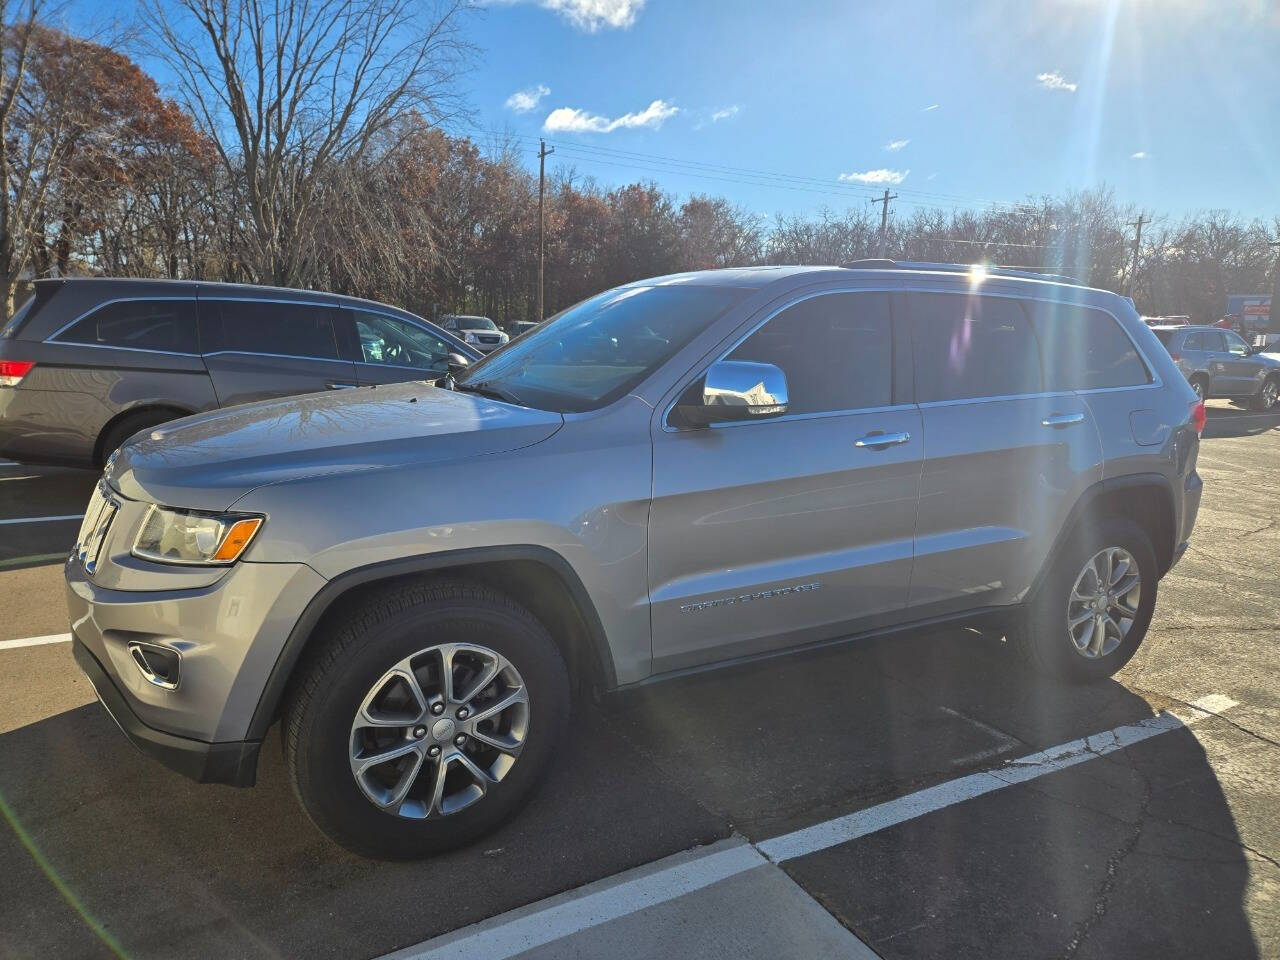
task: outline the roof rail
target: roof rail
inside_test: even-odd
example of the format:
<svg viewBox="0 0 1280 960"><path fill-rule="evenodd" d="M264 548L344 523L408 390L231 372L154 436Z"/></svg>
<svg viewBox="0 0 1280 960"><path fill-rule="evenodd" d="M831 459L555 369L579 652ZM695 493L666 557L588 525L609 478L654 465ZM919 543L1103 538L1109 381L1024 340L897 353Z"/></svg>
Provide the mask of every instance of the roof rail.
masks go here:
<svg viewBox="0 0 1280 960"><path fill-rule="evenodd" d="M869 258L845 262L839 266L849 269L891 269L945 272L969 272L976 266L984 267L988 276L1001 276L1048 280L1075 284L1079 283L1078 278L1034 267L906 261L897 261L885 258Z"/></svg>

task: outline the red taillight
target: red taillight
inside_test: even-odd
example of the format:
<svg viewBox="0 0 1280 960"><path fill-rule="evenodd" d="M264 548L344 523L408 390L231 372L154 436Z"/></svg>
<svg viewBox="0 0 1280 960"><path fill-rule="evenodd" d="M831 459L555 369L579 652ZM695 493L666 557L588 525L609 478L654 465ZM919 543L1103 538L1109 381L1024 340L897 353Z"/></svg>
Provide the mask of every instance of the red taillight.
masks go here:
<svg viewBox="0 0 1280 960"><path fill-rule="evenodd" d="M36 364L29 361L0 360L0 386L16 386Z"/></svg>
<svg viewBox="0 0 1280 960"><path fill-rule="evenodd" d="M1206 423L1207 417L1204 401L1198 400L1190 405L1190 413L1191 423L1197 434L1201 434Z"/></svg>

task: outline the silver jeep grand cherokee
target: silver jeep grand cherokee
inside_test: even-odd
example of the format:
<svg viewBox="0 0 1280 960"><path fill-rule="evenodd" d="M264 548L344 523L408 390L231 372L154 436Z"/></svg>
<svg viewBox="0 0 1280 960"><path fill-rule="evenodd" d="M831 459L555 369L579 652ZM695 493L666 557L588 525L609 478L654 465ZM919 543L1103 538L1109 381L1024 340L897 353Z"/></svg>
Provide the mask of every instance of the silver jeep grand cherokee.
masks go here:
<svg viewBox="0 0 1280 960"><path fill-rule="evenodd" d="M612 289L567 310L457 378L268 401L188 418L134 437L109 462L66 570L75 657L125 734L164 763L199 780L251 786L261 741L278 718L289 772L306 813L335 840L364 855L414 858L473 840L515 812L552 754L576 693L612 690L682 671L942 620L993 625L1038 669L1069 683L1109 677L1132 656L1150 625L1158 582L1184 551L1202 495L1195 464L1205 410L1156 338L1121 297L1024 274L877 261L832 268L769 267L669 276Z"/></svg>

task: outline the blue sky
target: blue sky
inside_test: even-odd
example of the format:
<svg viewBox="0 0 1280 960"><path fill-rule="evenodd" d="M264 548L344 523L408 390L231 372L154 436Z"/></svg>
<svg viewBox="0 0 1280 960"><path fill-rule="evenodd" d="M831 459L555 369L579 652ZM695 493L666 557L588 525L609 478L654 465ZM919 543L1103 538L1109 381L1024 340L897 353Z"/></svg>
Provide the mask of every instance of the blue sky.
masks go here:
<svg viewBox="0 0 1280 960"><path fill-rule="evenodd" d="M546 136L558 150L549 163L610 184L650 177L673 191L718 193L763 214L858 206L887 184L901 196L895 204L966 206L1107 183L1120 198L1164 214L1219 207L1268 218L1280 215L1280 8L1276 0L1014 0L871 3L830 0L488 0L468 29L480 53L464 84L475 117L461 132L503 131L516 137L535 170L536 137Z"/></svg>

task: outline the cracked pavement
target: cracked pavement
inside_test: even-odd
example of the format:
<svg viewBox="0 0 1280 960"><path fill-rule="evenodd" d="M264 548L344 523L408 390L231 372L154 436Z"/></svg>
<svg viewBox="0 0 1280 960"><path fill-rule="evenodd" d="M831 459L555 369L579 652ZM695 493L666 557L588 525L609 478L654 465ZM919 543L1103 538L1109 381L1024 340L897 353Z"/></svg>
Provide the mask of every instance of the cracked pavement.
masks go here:
<svg viewBox="0 0 1280 960"><path fill-rule="evenodd" d="M925 631L679 679L579 713L560 762L525 813L477 846L416 865L362 862L329 844L302 817L285 779L276 737L264 749L258 787L250 791L194 785L140 756L122 740L59 644L0 652L0 792L12 823L0 831L0 956L108 957L100 929L137 957L373 956L736 832L757 842L1106 731L1221 693L1238 703L1221 715L792 860L781 867L839 921L884 958L1236 958L1280 956L1280 494L1280 416L1258 417L1214 401L1200 457L1206 489L1192 548L1163 583L1148 640L1113 683L1054 689L1008 662L998 641L965 630ZM65 631L59 566L47 564L76 527L52 523L39 530L10 526L0 549L0 640ZM76 512L86 499L92 476L0 468L0 517Z"/></svg>

